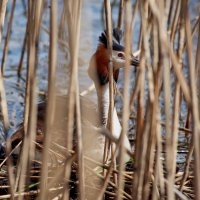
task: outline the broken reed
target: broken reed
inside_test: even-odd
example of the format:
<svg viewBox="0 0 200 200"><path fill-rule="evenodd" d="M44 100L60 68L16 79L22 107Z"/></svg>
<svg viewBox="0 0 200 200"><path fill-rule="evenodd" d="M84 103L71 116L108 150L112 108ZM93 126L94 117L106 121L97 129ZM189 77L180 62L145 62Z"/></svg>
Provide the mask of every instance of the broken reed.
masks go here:
<svg viewBox="0 0 200 200"><path fill-rule="evenodd" d="M36 81L37 59L37 48L39 40L39 35L41 26L44 2L40 1L27 1L27 24L19 67L18 74L20 74L25 52L28 51L27 66L27 77L24 122L25 135L19 160L16 167L17 173L13 174L11 161L7 162L9 185L9 197L13 198L17 195L21 199L26 195L39 194L40 200L52 192L53 180L59 180L63 183L63 187L53 191L69 200L69 189L71 166L75 159L78 161L79 198L84 199L86 186L84 174L86 168L92 173L103 181L98 198L102 199L104 194L115 196L119 199L149 199L150 195L154 199L173 199L177 198L184 199L191 198L200 199L200 176L198 172L200 163L199 136L200 132L199 121L199 104L198 93L200 65L199 51L200 43L199 30L200 24L198 15L192 28L187 0L165 1L137 0L130 11L131 0L119 0L119 12L118 23L118 27L124 27L125 33L126 55L130 54L131 34L135 21L136 14L140 15L140 37L137 45L140 51L140 66L137 70L135 82L129 95L129 64L127 59L124 77L122 124L122 136L116 146L121 155L118 168L115 164L116 152L110 166L104 166L104 174L98 174L88 167L83 158L82 149L82 136L81 119L78 76L78 55L80 24L81 1L63 1L64 6L59 29L59 36L57 40L57 15L56 0L51 0L49 41L50 45L49 58L49 75L48 98L43 151L43 159L40 190L25 192L25 186L31 177L30 170L34 159L36 130L37 111L36 107L37 87ZM52 141L52 134L51 130L55 120L54 111L56 103L55 96L56 92L55 77L57 54L57 43L62 44L70 49L70 65L65 67L70 68L69 79L69 84L64 87L68 89L68 104L62 104L64 108L68 105L68 119L65 134L67 142L64 148L67 155L66 159L49 148ZM130 177L131 188L128 193L123 190L127 185L127 176L123 162L123 155L125 151L123 144L123 136L128 133L128 122L129 114L135 113L137 118L130 118L136 125L136 138L134 156L134 163L136 170L132 171ZM177 183L176 164L176 159L178 147L178 136L183 132L179 130L189 130L191 134L187 132L192 138L185 163L185 170ZM10 33L15 6L15 0L13 0L13 10L8 21L8 27L4 53L1 66L0 84L1 107L5 130L9 127L8 114L2 75L3 69L5 70L6 57ZM49 151L63 159L64 167L60 170L54 172L54 179L48 183L49 173L47 163L49 162L48 155ZM111 3L109 0L105 0L107 25L107 31L109 35L109 46L112 47L111 31L113 26L111 20L113 15L108 9ZM0 39L2 37L7 0L2 0L0 4L0 28ZM180 108L181 104L186 104L188 108L188 113L185 119L185 127L180 127L179 118L182 112ZM77 127L77 133L78 147L76 152L71 153L72 147L74 121ZM185 52L188 61L189 81L185 77L183 73L183 56ZM164 103L165 122L160 123L161 113L160 101ZM195 31L198 36L197 51L193 51L194 47L192 41ZM193 186L187 182L191 173L195 175ZM171 73L175 74L174 88L171 87ZM11 150L8 139L7 148L7 159ZM193 172L189 170L193 155L195 161L192 165ZM148 95L145 94L145 86L148 82ZM107 187L113 187L113 192L108 192ZM115 105L111 97L111 108ZM164 160L160 159L164 150ZM162 92L165 99L160 100ZM110 87L112 92L113 85L111 81ZM7 197L0 195L0 199ZM113 139L109 136L104 134L109 139ZM189 187L192 192L187 192ZM164 129L165 135L161 135ZM110 127L112 133L112 123ZM163 150L163 141L165 144ZM112 69L112 62L110 64Z"/></svg>

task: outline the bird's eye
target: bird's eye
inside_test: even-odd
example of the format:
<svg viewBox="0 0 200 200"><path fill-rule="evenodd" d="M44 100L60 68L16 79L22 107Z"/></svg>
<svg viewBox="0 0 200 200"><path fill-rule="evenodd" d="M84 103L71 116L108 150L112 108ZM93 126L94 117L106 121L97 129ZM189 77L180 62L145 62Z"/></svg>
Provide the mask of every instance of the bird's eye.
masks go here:
<svg viewBox="0 0 200 200"><path fill-rule="evenodd" d="M118 53L118 57L123 58L124 57L123 53Z"/></svg>

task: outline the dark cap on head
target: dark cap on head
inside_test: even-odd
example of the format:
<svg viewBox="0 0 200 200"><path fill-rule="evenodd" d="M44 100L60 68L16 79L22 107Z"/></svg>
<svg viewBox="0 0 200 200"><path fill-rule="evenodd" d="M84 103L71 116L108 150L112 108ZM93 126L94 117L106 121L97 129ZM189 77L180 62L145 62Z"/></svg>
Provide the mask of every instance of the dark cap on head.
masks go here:
<svg viewBox="0 0 200 200"><path fill-rule="evenodd" d="M112 49L115 51L123 51L124 53L125 49L124 46L121 45L120 42L122 38L123 34L122 30L118 28L114 28L113 31L113 36ZM105 29L104 33L103 31L99 37L99 42L101 42L107 49L107 33ZM138 65L139 67L139 62L138 58L133 56L132 54L131 56L131 65L133 65L137 67Z"/></svg>
<svg viewBox="0 0 200 200"><path fill-rule="evenodd" d="M124 51L124 47L120 44L120 42L122 38L123 34L122 30L118 28L114 28L113 31L113 42L112 46L113 50L118 51ZM107 49L107 34L106 29L101 35L100 37L99 35L99 40Z"/></svg>

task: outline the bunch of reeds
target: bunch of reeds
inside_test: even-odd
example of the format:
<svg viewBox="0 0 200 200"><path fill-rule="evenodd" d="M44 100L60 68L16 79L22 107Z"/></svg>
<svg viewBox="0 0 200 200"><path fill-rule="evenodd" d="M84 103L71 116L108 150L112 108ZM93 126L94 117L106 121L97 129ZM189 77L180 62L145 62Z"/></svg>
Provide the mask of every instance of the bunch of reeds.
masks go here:
<svg viewBox="0 0 200 200"><path fill-rule="evenodd" d="M27 20L26 30L17 73L20 78L23 60L27 60L26 77L26 91L25 96L24 119L20 129L11 137L6 137L5 157L0 164L0 199L20 199L33 198L46 199L135 199L139 200L154 199L200 199L200 115L200 104L198 87L200 86L200 57L199 16L195 17L195 22L191 24L188 0L136 0L133 5L131 0L112 1L112 5L120 7L118 19L112 19L111 0L103 0L104 16L108 39L108 51L110 56L109 71L110 104L108 129L95 129L101 135L105 136L111 143L115 143L117 149L112 149L111 163L100 163L84 155L84 134L90 127L84 129L82 123L84 116L82 112L79 88L78 67L79 47L82 1L63 1L63 9L59 22L57 10L57 0L50 0L49 29L42 24L43 14L46 8L46 1L38 0L36 1L22 1L25 5ZM113 126L112 121L112 110L115 105L114 100L112 50L112 21L117 22L117 26L124 29L124 39L126 58L131 54L138 56L140 64L135 75L134 85L129 84L134 74L131 73L129 59L126 60L124 71L121 112L122 128L121 136L118 140L112 136ZM46 98L47 105L43 111L44 118L41 122L38 116L41 112L37 108L38 85L37 87L38 50L41 29L49 34L48 79L48 86ZM10 35L16 0L13 0L11 13L8 21L0 73L0 105L3 118L5 136L9 128L9 122L7 104L3 79ZM66 54L69 63L64 66L68 74L66 75L67 83L62 89L67 90L67 94L61 101L57 96L58 90L56 86L57 78L58 49L62 49ZM125 135L129 135L134 131L133 152L128 152L131 157L131 161L125 164L124 157L127 150L124 146ZM0 0L0 43L2 38L7 0ZM140 35L138 44L132 44L132 33L134 28L136 15L140 17ZM186 157L181 165L177 161L176 157L181 156L181 145L184 145ZM179 140L180 136L184 136L188 141L182 144ZM138 51L132 53L133 45L137 45ZM38 127L42 124L44 129L41 135ZM13 154L19 149L18 157L13 159ZM187 113L183 113L183 104L187 109ZM119 154L119 162L115 162L117 153ZM135 128L131 128L129 124L135 124ZM196 44L193 37L198 37ZM180 123L180 116L185 123ZM13 145L17 136L17 144ZM24 57L26 51L28 58Z"/></svg>

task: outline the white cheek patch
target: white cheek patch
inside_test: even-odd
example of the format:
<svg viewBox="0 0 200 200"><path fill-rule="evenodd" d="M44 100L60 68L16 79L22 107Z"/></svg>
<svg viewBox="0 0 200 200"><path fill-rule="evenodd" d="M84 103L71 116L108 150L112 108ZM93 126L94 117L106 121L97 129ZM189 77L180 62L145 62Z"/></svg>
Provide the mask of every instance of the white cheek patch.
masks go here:
<svg viewBox="0 0 200 200"><path fill-rule="evenodd" d="M125 59L121 57L118 56L119 53L125 54L123 53L125 52L113 51L113 65L115 69L118 69L124 67L125 63Z"/></svg>

